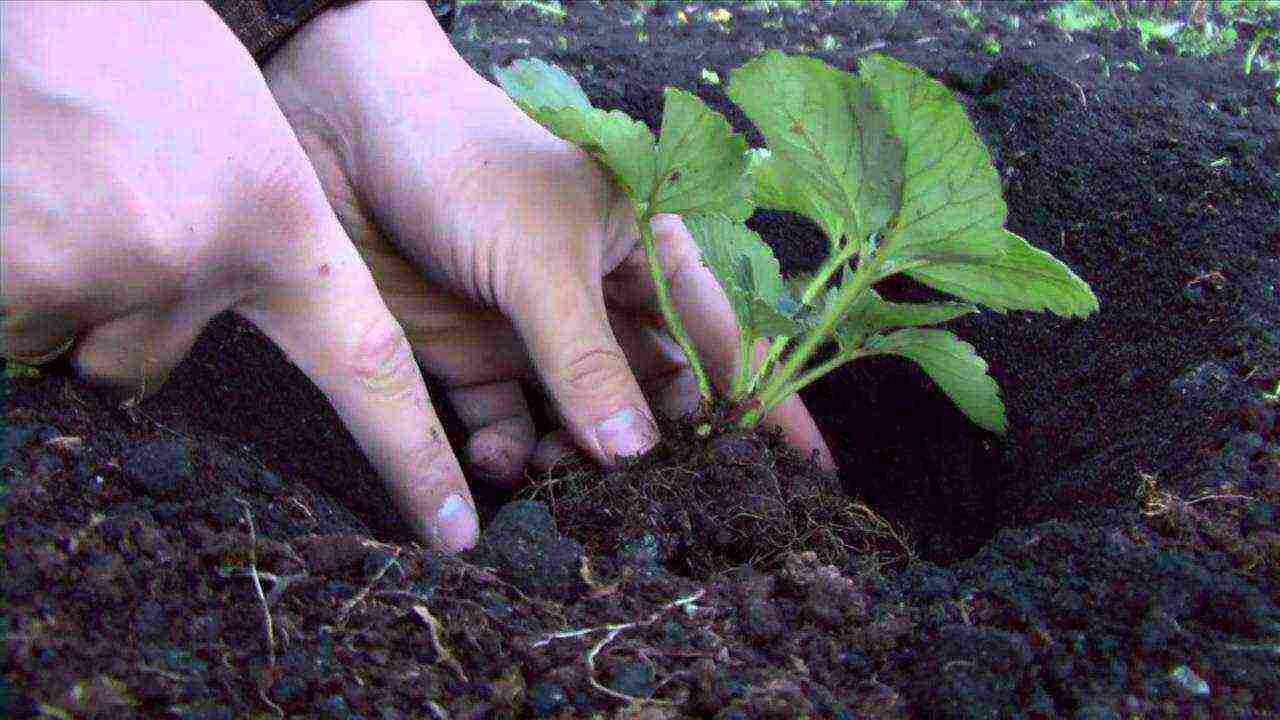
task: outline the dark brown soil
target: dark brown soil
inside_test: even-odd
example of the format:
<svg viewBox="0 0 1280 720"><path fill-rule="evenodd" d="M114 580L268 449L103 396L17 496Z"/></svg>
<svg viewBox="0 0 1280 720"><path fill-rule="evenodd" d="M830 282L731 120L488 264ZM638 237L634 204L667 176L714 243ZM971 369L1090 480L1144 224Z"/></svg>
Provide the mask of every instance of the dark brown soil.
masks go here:
<svg viewBox="0 0 1280 720"><path fill-rule="evenodd" d="M869 47L919 65L955 89L991 149L1006 186L1011 228L1065 261L1096 289L1103 312L1083 321L985 313L953 325L990 362L1009 409L1011 432L1003 441L971 426L915 368L892 361L860 363L835 373L805 394L842 467L833 481L761 436L724 436L702 445L676 430L654 455L611 474L580 465L531 479L532 500L481 492L486 525L480 548L455 560L413 546L373 472L316 390L252 329L228 317L216 320L158 397L127 413L59 370L7 383L0 433L0 578L0 717L355 718L624 717L628 718L1081 717L1280 717L1280 401L1267 399L1280 382L1280 121L1269 76L1241 74L1241 48L1205 59L1141 50L1133 33L1063 32L1044 21L1045 3L909 3L894 17L866 4L758 8L728 4L729 23L706 19L716 3L661 4L566 2L564 17L484 2L463 7L452 36L477 68L528 54L548 58L578 76L594 101L657 122L663 84L691 88L745 129L742 119L701 71L727 72L766 47L812 53L846 69ZM816 230L792 216L760 212L753 221L791 272L815 264L822 246ZM926 294L903 282L881 289L899 299Z"/></svg>

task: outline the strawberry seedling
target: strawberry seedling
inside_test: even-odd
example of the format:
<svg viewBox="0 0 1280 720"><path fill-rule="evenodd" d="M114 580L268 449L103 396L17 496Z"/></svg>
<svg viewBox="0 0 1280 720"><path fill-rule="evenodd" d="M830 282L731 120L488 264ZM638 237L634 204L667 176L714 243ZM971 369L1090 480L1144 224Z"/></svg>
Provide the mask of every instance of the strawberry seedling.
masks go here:
<svg viewBox="0 0 1280 720"><path fill-rule="evenodd" d="M668 294L649 222L656 214L680 214L701 252L702 258L727 295L740 328L737 370L728 393L740 427L752 428L773 408L829 371L858 358L890 354L914 360L970 419L988 430L1003 434L1007 425L998 387L974 348L948 331L929 327L980 310L1046 310L1065 317L1085 317L1099 307L1090 287L1057 259L1004 228L1006 213L999 177L963 109L946 88L912 66L876 54L861 59L855 75L816 60L770 51L732 72L727 94L765 136L767 148L751 149L722 116L685 90L667 88L659 136L624 113L594 108L576 81L561 69L534 58L493 70L502 87L524 111L560 138L575 143L601 163L631 201L668 330L685 353L705 401L712 401L711 384ZM770 247L744 223L757 207L796 212L814 221L827 238L829 255L815 274L784 280ZM955 297L958 301L906 304L886 301L873 288L897 273ZM753 350L761 339L771 341L764 361L755 365Z"/></svg>

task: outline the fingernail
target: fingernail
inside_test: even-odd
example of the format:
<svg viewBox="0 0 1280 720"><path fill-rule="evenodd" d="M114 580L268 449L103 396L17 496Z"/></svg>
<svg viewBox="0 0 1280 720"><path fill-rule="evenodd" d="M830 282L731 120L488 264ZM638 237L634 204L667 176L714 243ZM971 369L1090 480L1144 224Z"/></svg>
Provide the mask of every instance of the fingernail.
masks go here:
<svg viewBox="0 0 1280 720"><path fill-rule="evenodd" d="M610 459L640 455L648 450L656 443L658 436L657 430L648 419L632 408L624 408L598 424L596 428L596 439L605 455Z"/></svg>
<svg viewBox="0 0 1280 720"><path fill-rule="evenodd" d="M441 550L452 553L460 552L474 546L478 535L478 523L475 513L469 504L457 493L449 496L438 510L435 534Z"/></svg>

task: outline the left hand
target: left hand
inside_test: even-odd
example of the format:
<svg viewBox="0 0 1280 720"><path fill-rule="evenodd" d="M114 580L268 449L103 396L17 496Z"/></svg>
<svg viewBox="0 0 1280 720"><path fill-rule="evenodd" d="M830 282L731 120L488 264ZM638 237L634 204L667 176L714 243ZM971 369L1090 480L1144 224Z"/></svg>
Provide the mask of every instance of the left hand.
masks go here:
<svg viewBox="0 0 1280 720"><path fill-rule="evenodd" d="M289 40L263 68L269 86L304 147L339 218L369 266L389 308L403 326L424 369L441 379L469 434L464 456L471 471L504 485L516 482L531 457L542 464L567 449L564 434L537 439L519 382L533 373L545 384L573 441L600 462L641 453L658 440L648 402L673 416L696 408L698 392L680 351L660 329L661 321L630 204L589 156L538 126L455 52L425 3L364 3L328 9ZM724 389L734 370L737 328L727 301L677 216L662 216L652 222L674 300L713 378ZM823 466L833 468L832 457L812 419L797 397L790 399L767 417L806 456L815 449Z"/></svg>

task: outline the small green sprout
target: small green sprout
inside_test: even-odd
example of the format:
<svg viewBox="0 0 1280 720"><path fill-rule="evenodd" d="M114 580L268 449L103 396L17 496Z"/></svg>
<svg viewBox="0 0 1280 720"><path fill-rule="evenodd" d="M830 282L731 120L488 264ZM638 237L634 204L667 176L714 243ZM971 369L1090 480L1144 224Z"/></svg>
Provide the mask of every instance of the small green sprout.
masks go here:
<svg viewBox="0 0 1280 720"><path fill-rule="evenodd" d="M1262 399L1266 402L1274 404L1280 404L1280 380L1278 380L1275 389L1270 392L1264 392L1262 395Z"/></svg>
<svg viewBox="0 0 1280 720"><path fill-rule="evenodd" d="M1001 314L1011 310L1048 311L1066 317L1085 317L1099 308L1090 287L1057 259L1004 228L1007 211L998 174L962 107L945 87L914 67L877 54L862 57L855 75L814 59L768 52L732 72L726 93L765 137L766 147L751 149L725 118L688 91L667 87L659 135L622 112L593 108L577 82L561 69L537 59L523 60L493 71L499 83L523 110L562 139L575 143L601 163L630 200L667 330L684 352L705 403L713 402L711 382L669 295L649 222L656 214L679 214L730 303L740 331L736 370L727 395L739 427L752 428L785 399L846 362L879 355L896 355L915 361L971 420L992 432L1005 433L1007 424L997 385L973 347L949 331L928 327L980 311L979 305ZM770 246L744 224L757 207L793 212L811 219L826 236L829 255L814 274L784 279ZM899 274L957 298L956 302L898 303L881 297L875 284ZM761 363L753 363L760 342L769 347Z"/></svg>
<svg viewBox="0 0 1280 720"><path fill-rule="evenodd" d="M700 76L702 81L712 85L719 85L721 82L719 75L714 71L707 68L702 68Z"/></svg>
<svg viewBox="0 0 1280 720"><path fill-rule="evenodd" d="M41 372L38 367L24 363L11 359L6 359L5 364L4 377L7 379L32 379L41 377Z"/></svg>

